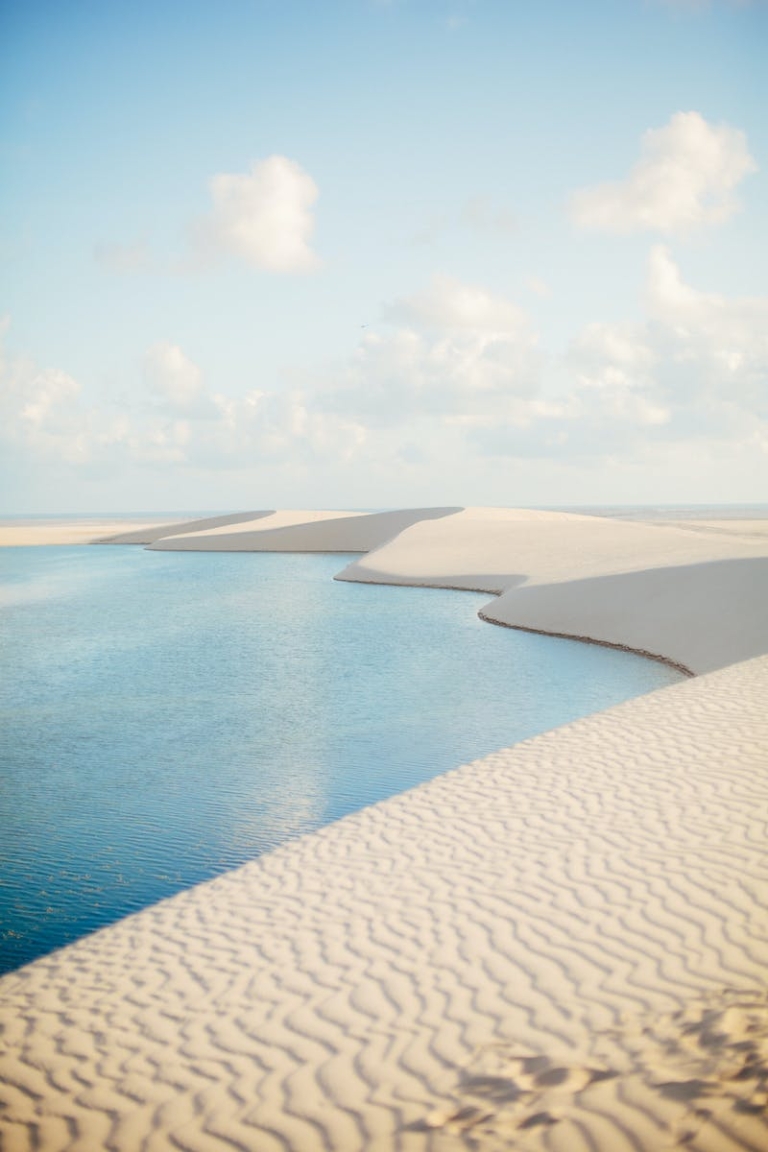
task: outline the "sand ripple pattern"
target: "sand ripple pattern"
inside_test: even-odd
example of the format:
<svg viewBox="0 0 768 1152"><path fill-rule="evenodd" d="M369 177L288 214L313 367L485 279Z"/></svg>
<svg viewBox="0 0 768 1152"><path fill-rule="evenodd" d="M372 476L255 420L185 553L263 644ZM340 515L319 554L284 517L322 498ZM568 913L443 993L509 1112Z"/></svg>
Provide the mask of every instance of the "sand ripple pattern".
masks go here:
<svg viewBox="0 0 768 1152"><path fill-rule="evenodd" d="M768 658L762 657L643 697L455 770L98 933L1 980L0 1145L5 1150L248 1152L547 1149L553 1152L655 1152L665 1149L768 1149L768 1004L765 993L768 952L765 849L768 824Z"/></svg>

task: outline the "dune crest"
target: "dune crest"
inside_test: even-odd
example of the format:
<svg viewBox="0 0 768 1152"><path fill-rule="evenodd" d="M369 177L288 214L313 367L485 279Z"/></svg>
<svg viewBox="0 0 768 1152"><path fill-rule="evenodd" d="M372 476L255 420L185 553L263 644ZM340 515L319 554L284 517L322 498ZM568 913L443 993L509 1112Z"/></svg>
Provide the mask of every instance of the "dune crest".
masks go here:
<svg viewBox="0 0 768 1152"><path fill-rule="evenodd" d="M768 617L765 590L768 585L768 527L762 522L674 522L640 522L531 510L470 508L442 520L417 523L377 550L351 563L335 577L340 580L472 589L496 594L500 598L484 607L479 615L490 622L626 648L666 661L690 673L708 672L768 651Z"/></svg>
<svg viewBox="0 0 768 1152"><path fill-rule="evenodd" d="M153 550L180 551L253 551L298 552L365 552L379 547L413 524L449 516L459 510L455 508L421 508L372 513L297 513L283 514L289 521L273 528L266 522L252 531L240 529L230 533L204 533L156 539L150 546Z"/></svg>
<svg viewBox="0 0 768 1152"><path fill-rule="evenodd" d="M268 510L229 514L193 520L175 522L151 526L147 529L119 533L93 541L92 543L122 545L148 545L159 539L200 531L215 529L252 521L272 515L274 513Z"/></svg>

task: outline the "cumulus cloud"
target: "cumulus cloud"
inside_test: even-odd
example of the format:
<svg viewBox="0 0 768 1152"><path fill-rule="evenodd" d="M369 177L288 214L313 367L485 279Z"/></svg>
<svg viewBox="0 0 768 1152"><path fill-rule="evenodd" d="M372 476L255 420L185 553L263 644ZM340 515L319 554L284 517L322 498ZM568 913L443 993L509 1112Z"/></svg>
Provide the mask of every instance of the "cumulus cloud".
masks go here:
<svg viewBox="0 0 768 1152"><path fill-rule="evenodd" d="M427 329L468 331L504 339L516 339L527 326L528 321L524 311L512 302L481 287L463 283L449 276L436 275L424 292L393 302L384 311L385 319Z"/></svg>
<svg viewBox="0 0 768 1152"><path fill-rule="evenodd" d="M82 386L73 377L57 369L41 369L28 359L6 357L0 342L0 437L8 447L36 459L99 472L136 464L163 467L201 467L207 469L236 469L271 462L311 463L320 458L346 459L358 449L365 437L365 429L343 415L324 412L301 390L278 391L253 388L235 397L209 391L201 369L178 346L169 341L159 341L146 350L142 363L146 392L136 391L130 403L116 410L87 402ZM9 325L0 323L0 338Z"/></svg>
<svg viewBox="0 0 768 1152"><path fill-rule="evenodd" d="M394 302L384 309L384 329L367 332L350 363L341 367L335 380L319 393L317 403L329 411L348 413L361 422L380 427L423 416L445 420L455 420L485 412L518 410L536 390L539 365L536 337L524 312L516 304L479 286L466 284L446 276L435 276L425 291Z"/></svg>
<svg viewBox="0 0 768 1152"><path fill-rule="evenodd" d="M625 180L605 183L576 192L570 202L571 217L578 226L615 233L651 230L669 234L722 223L740 207L733 191L746 175L756 170L756 165L748 150L745 133L726 125L711 125L696 111L676 113L664 127L647 131L642 138L641 156Z"/></svg>
<svg viewBox="0 0 768 1152"><path fill-rule="evenodd" d="M593 461L622 454L646 455L663 446L701 443L746 448L766 444L768 408L768 298L731 299L717 294L703 293L686 284L667 248L657 245L649 256L646 286L646 319L636 323L588 325L572 342L562 364L570 381L558 404L523 428L518 424L485 424L475 427L472 435L480 451L492 454Z"/></svg>
<svg viewBox="0 0 768 1152"><path fill-rule="evenodd" d="M684 400L691 400L710 413L713 426L724 419L731 424L739 414L755 418L768 417L768 298L728 298L720 294L700 292L685 283L668 250L659 244L651 251L646 292L646 307L649 317L649 331L663 363L667 389Z"/></svg>
<svg viewBox="0 0 768 1152"><path fill-rule="evenodd" d="M197 364L175 343L160 340L147 349L142 362L145 390L134 393L129 407L109 410L89 404L79 383L60 369L40 368L22 357L0 362L2 436L31 455L71 466L113 468L136 463L168 468L240 469L284 464L310 472L320 465L357 460L360 467L426 469L467 455L544 460L593 466L606 459L643 460L668 450L707 453L768 450L768 298L733 299L688 286L666 246L650 252L645 291L645 317L634 322L589 324L576 335L563 356L544 358L529 318L516 303L483 287L437 276L425 289L388 305L381 326L365 332L355 352L331 371L308 378L303 388L279 389L274 382L259 382L235 396L214 390Z"/></svg>
<svg viewBox="0 0 768 1152"><path fill-rule="evenodd" d="M159 406L175 414L190 417L213 417L218 410L204 389L202 371L184 353L179 346L167 341L158 341L147 350L144 356L143 365L145 378Z"/></svg>
<svg viewBox="0 0 768 1152"><path fill-rule="evenodd" d="M224 252L241 259L252 266L280 273L305 272L314 269L320 262L310 246L314 226L313 207L319 193L314 180L294 161L277 154L252 164L247 174L216 174L209 183L213 205L211 213L200 225L197 238L212 251Z"/></svg>
<svg viewBox="0 0 768 1152"><path fill-rule="evenodd" d="M32 361L24 357L9 357L0 348L0 426L2 438L8 446L24 451L37 458L56 460L72 466L89 466L105 454L109 455L123 437L127 424L125 417L91 409L84 404L81 384L64 371L52 368L40 368ZM0 336L4 336L9 327L8 318L0 328Z"/></svg>

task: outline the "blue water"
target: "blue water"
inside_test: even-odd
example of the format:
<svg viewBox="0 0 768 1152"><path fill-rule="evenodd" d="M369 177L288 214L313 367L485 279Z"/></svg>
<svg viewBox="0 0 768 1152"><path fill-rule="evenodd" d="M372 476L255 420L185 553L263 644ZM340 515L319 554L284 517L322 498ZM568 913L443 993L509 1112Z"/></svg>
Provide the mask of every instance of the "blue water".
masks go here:
<svg viewBox="0 0 768 1152"><path fill-rule="evenodd" d="M504 745L680 679L676 672L632 654L494 627L476 618L487 595L342 583L331 580L349 559L342 556L150 552L138 548L40 547L3 549L0 556L3 685L0 718L0 971L7 971L121 917L339 817Z"/></svg>

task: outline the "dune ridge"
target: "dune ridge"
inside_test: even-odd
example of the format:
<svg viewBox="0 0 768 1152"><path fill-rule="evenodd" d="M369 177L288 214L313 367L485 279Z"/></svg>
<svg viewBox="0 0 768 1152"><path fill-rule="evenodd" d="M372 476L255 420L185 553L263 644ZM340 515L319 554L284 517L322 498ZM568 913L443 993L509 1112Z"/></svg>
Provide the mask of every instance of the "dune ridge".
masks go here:
<svg viewBox="0 0 768 1152"><path fill-rule="evenodd" d="M210 530L256 520L275 514L271 510L234 513L199 519L173 522L160 525L152 525L147 528L122 532L91 541L92 543L122 545L148 545L161 538L166 538L198 531Z"/></svg>
<svg viewBox="0 0 768 1152"><path fill-rule="evenodd" d="M299 513L298 521L273 528L259 525L256 531L239 530L231 533L198 533L157 539L150 545L151 550L322 552L366 552L380 546L413 524L452 515L458 508L420 508L371 513Z"/></svg>
<svg viewBox="0 0 768 1152"><path fill-rule="evenodd" d="M493 593L499 598L479 611L487 622L626 648L665 661L689 673L706 672L768 652L768 615L765 590L768 586L768 523L714 522L642 522L517 509L470 508L439 521L419 521L384 546L353 562L334 578L338 580L457 588Z"/></svg>
<svg viewBox="0 0 768 1152"><path fill-rule="evenodd" d="M766 877L768 656L636 699L492 755L352 816L29 965L0 981L4 1044L0 1065L4 1148L152 1149L357 1150L535 1149L655 1152L660 1148L755 1149L765 1146L768 1078L768 924L762 899Z"/></svg>

